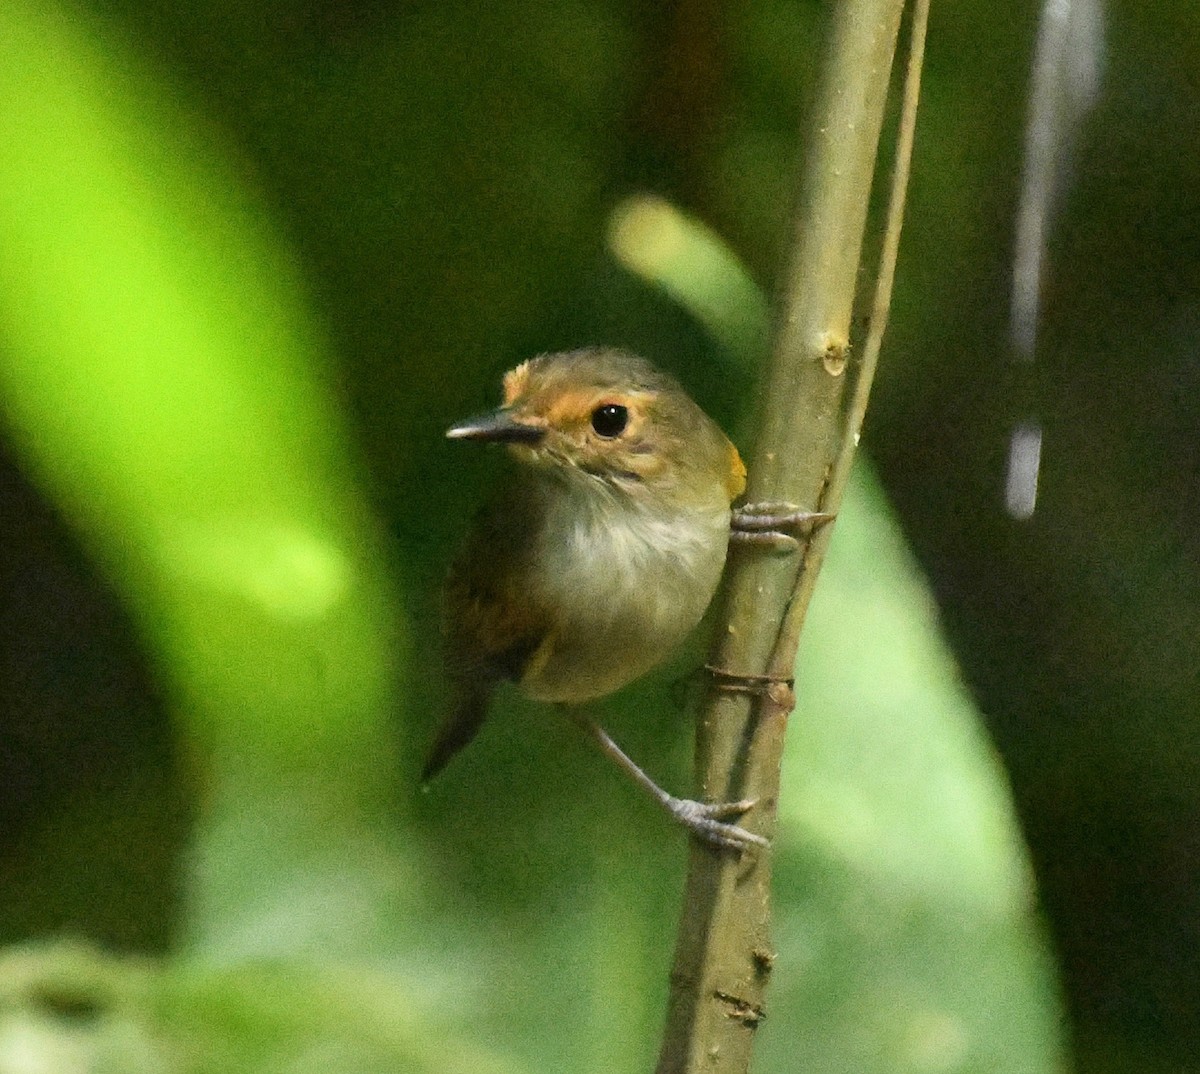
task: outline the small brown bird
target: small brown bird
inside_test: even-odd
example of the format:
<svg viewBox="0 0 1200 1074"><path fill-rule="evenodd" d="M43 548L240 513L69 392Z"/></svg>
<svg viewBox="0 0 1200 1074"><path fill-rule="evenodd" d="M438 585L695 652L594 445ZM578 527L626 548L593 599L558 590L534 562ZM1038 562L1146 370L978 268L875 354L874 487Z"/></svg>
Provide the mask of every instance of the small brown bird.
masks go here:
<svg viewBox="0 0 1200 1074"><path fill-rule="evenodd" d="M445 662L456 697L423 773L428 780L476 735L497 684L510 679L530 699L562 704L599 747L677 819L695 833L716 844L741 849L766 840L729 822L753 806L754 802L705 803L675 798L658 787L578 706L616 691L656 666L696 627L713 597L724 566L731 530L731 504L745 488L745 469L734 445L673 378L638 356L617 349L598 348L537 356L505 374L503 406L450 428L447 437L505 443L515 463L485 506L449 574L444 593ZM774 523L802 523L825 517L796 512L779 515L746 509L749 538L792 540L772 531Z"/></svg>

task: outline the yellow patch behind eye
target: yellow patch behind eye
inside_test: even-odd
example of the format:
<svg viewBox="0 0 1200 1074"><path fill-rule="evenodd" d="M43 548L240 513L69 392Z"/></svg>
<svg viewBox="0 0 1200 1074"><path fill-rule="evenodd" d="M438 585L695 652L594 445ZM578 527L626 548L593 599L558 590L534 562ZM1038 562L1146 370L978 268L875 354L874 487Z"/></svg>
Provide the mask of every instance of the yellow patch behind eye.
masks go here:
<svg viewBox="0 0 1200 1074"><path fill-rule="evenodd" d="M737 499L745 491L747 470L736 447L730 442L729 446L729 462L730 468L726 486L731 502Z"/></svg>

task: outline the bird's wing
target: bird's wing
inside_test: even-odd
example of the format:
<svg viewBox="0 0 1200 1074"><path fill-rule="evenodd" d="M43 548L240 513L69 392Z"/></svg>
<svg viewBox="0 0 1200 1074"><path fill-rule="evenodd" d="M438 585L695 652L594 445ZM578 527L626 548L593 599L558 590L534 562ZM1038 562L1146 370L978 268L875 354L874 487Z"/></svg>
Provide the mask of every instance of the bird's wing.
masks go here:
<svg viewBox="0 0 1200 1074"><path fill-rule="evenodd" d="M482 549L483 540L472 540L451 569L444 590L443 617L444 662L455 693L451 708L440 729L422 774L427 781L474 738L485 718L492 693L501 680L519 680L532 658L550 643L552 631L549 618L517 584L518 572L501 547Z"/></svg>

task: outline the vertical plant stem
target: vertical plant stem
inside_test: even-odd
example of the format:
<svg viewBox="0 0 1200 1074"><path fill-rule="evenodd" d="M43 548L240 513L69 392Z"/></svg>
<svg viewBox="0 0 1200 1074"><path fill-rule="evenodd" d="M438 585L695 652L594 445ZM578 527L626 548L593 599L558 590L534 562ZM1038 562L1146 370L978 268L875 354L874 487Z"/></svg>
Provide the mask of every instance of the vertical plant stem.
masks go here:
<svg viewBox="0 0 1200 1074"><path fill-rule="evenodd" d="M850 364L850 331L865 224L903 0L839 0L832 13L801 189L796 239L771 361L765 378L758 438L752 454L747 499L751 502L788 502L811 509L836 511L849 472L887 312L906 183L928 0L918 0L895 172L864 362ZM827 525L802 542L798 554L777 557L752 548L731 556L712 664L730 676L766 677L772 684L758 696L713 688L700 714L696 764L706 800L756 799L758 804L742 822L770 838L774 833L785 727L795 700L790 682L808 598L832 530ZM743 1074L748 1070L755 1030L764 1016L764 995L774 957L769 936L771 854L736 856L693 841L685 890L658 1074Z"/></svg>

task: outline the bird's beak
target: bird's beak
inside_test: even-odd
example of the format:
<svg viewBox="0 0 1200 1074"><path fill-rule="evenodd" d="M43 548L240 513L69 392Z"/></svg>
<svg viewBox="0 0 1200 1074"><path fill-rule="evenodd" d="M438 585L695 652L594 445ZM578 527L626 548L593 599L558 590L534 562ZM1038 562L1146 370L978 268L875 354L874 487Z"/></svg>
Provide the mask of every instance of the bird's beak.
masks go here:
<svg viewBox="0 0 1200 1074"><path fill-rule="evenodd" d="M505 443L533 444L542 440L545 434L544 427L520 421L505 407L458 423L446 431L447 438L477 440Z"/></svg>

